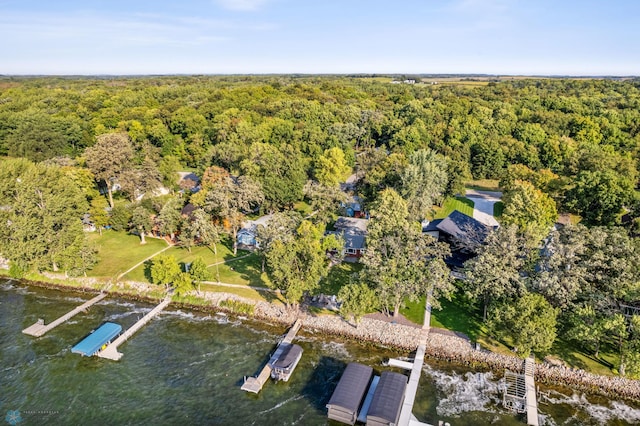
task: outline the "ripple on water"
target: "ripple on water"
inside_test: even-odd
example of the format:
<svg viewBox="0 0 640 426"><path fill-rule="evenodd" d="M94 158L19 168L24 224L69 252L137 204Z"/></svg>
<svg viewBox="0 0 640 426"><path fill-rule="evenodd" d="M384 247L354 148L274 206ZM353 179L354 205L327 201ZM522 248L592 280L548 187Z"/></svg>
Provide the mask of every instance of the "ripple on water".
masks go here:
<svg viewBox="0 0 640 426"><path fill-rule="evenodd" d="M445 396L439 400L436 411L439 416L448 417L456 416L462 413L474 411L495 412L493 407L501 401L500 396L501 382L493 380L493 374L490 372L468 372L463 375L436 370L425 364L423 371L434 380L437 388Z"/></svg>
<svg viewBox="0 0 640 426"><path fill-rule="evenodd" d="M564 404L585 412L590 417L599 423L604 424L614 420L618 420L626 422L630 424L640 424L640 409L634 408L620 401L609 401L609 406L591 403L585 394L574 393L570 396L561 393L556 391L551 391L550 396L543 398L546 402L559 405Z"/></svg>

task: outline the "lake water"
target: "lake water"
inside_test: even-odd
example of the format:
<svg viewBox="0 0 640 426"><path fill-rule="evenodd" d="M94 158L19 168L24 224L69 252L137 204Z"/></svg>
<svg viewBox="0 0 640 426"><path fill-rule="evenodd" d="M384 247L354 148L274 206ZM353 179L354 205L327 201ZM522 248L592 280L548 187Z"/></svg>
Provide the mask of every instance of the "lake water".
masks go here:
<svg viewBox="0 0 640 426"><path fill-rule="evenodd" d="M40 338L23 335L20 331L42 317L49 322L91 297L86 295L48 290L0 281L0 424L49 425L89 424L112 425L312 425L339 424L327 421L325 407L346 364L353 361L371 365L378 373L388 369L382 365L387 358L407 356L401 353L304 333L295 341L304 348L303 358L289 382L268 382L259 395L244 393L240 388L244 376L256 374L274 348L285 328L169 309L158 316L118 349L125 355L117 362L72 354L69 349L104 321L117 322L126 328L151 309L151 305L107 298ZM526 422L501 408L500 380L489 373L471 372L427 359L413 413L419 420L435 424L441 419L455 425L521 425ZM545 425L640 424L640 409L630 404L561 390L544 389L552 403L539 405Z"/></svg>

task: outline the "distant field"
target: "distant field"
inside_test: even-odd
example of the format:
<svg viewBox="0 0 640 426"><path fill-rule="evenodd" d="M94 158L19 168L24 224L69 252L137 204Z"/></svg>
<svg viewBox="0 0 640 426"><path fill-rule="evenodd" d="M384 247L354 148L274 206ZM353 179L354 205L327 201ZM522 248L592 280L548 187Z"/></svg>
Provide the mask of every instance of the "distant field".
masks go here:
<svg viewBox="0 0 640 426"><path fill-rule="evenodd" d="M500 191L499 182L498 180L488 179L477 179L479 180L474 180L467 182L465 186L469 189L481 190L490 191Z"/></svg>

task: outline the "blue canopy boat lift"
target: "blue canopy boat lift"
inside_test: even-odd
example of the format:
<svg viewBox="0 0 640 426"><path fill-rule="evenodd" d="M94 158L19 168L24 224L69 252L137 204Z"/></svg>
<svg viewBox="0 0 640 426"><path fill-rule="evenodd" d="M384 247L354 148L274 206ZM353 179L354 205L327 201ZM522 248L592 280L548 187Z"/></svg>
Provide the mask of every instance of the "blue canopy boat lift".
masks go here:
<svg viewBox="0 0 640 426"><path fill-rule="evenodd" d="M84 356L92 356L96 354L107 345L122 332L122 326L116 323L106 322L73 347L70 352L80 354Z"/></svg>

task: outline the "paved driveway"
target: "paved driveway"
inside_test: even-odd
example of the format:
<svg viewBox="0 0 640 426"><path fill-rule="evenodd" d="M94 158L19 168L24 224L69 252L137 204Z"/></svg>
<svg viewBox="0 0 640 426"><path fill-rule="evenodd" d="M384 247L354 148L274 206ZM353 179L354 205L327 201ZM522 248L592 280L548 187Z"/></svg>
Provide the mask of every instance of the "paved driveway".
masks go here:
<svg viewBox="0 0 640 426"><path fill-rule="evenodd" d="M470 199L474 202L474 207L473 218L489 226L500 226L493 215L494 204L501 200L502 194L501 192L466 190L466 197Z"/></svg>

